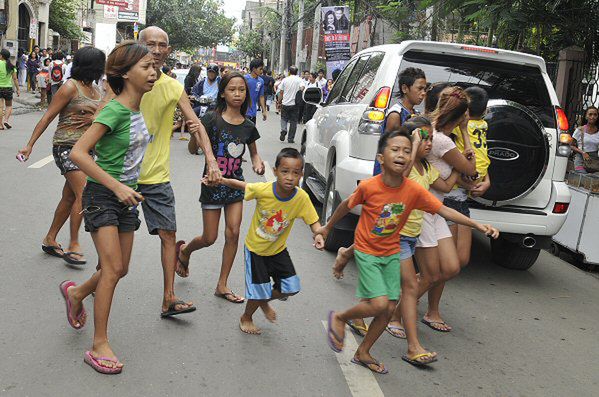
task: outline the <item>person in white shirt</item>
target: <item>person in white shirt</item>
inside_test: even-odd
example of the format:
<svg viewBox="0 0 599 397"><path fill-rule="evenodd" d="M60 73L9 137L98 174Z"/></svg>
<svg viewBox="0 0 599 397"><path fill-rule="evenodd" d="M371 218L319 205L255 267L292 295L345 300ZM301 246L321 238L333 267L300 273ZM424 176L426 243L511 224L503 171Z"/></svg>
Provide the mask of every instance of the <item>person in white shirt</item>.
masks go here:
<svg viewBox="0 0 599 397"><path fill-rule="evenodd" d="M321 90L327 85L327 80L325 76L325 73L323 69L319 69L321 70L318 70L318 77L316 80L316 82Z"/></svg>
<svg viewBox="0 0 599 397"><path fill-rule="evenodd" d="M297 75L298 69L295 65L288 68L289 76L283 79L279 86L279 91L276 99L281 106L281 126L280 141L284 141L287 134L288 134L288 143L294 143L299 114L299 110L296 104L296 99L298 92L301 93L305 87L305 81ZM287 128L289 123L289 134Z"/></svg>

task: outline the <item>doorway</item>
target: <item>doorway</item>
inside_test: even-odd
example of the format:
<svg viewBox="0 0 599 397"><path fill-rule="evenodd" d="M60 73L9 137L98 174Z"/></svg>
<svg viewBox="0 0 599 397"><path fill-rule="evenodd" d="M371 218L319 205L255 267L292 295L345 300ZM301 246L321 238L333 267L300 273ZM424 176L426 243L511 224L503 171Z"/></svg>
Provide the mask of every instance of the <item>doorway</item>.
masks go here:
<svg viewBox="0 0 599 397"><path fill-rule="evenodd" d="M19 13L18 36L18 44L19 48L23 48L26 54L29 52L29 37L31 16L29 10L25 4L21 3L19 6Z"/></svg>

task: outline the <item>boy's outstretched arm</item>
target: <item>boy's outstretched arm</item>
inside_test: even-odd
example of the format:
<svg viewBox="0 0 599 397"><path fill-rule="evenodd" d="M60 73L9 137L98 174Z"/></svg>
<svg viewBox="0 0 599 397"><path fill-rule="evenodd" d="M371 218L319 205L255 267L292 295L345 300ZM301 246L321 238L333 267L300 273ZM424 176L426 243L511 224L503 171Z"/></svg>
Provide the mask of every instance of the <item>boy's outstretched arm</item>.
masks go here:
<svg viewBox="0 0 599 397"><path fill-rule="evenodd" d="M331 228L344 217L348 214L350 210L349 205L349 198L342 201L333 214L326 225L322 227L315 232L317 234L321 234L325 241Z"/></svg>
<svg viewBox="0 0 599 397"><path fill-rule="evenodd" d="M209 182L208 178L209 177L205 176L202 179L202 183L208 186L215 186L222 185L238 190L245 190L246 188L247 183L245 181L241 181L236 179L226 178L222 178L220 182L221 183L215 183Z"/></svg>
<svg viewBox="0 0 599 397"><path fill-rule="evenodd" d="M317 222L311 225L310 226L310 227L313 233L314 247L317 249L322 251L324 248L325 239L324 239L323 235L318 232L321 231L322 227L320 223L318 222Z"/></svg>
<svg viewBox="0 0 599 397"><path fill-rule="evenodd" d="M495 239L499 237L499 231L495 228L487 224L481 224L452 209L447 207L443 205L438 211L437 213L447 220L449 220L455 223L474 228L486 234L486 235Z"/></svg>

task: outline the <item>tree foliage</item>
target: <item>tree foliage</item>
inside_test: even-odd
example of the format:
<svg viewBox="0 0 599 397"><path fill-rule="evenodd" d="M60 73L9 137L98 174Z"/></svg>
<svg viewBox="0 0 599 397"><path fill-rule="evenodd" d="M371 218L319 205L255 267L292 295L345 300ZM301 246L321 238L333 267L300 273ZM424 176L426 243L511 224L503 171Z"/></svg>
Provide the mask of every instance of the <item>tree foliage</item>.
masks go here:
<svg viewBox="0 0 599 397"><path fill-rule="evenodd" d="M571 45L577 45L585 50L588 61L599 62L599 24L599 8L596 0L396 0L355 0L364 12L376 14L390 22L399 32L399 39L420 38L434 31L432 39L447 39L448 35L455 41L530 52L543 56L547 61L555 61L560 50Z"/></svg>
<svg viewBox="0 0 599 397"><path fill-rule="evenodd" d="M222 2L218 0L148 0L146 20L148 26L155 25L160 27L168 33L171 45L178 50L194 50L201 47L210 47L216 44L228 44L232 38L233 32L234 19L225 16L222 9Z"/></svg>
<svg viewBox="0 0 599 397"><path fill-rule="evenodd" d="M82 0L53 0L50 5L49 14L49 28L59 33L62 37L70 39L80 39L83 35L81 28L77 24L77 11L82 4Z"/></svg>
<svg viewBox="0 0 599 397"><path fill-rule="evenodd" d="M263 41L260 32L255 30L244 29L240 31L239 41L236 44L236 49L240 51L248 57L253 58L261 58L263 53L263 52L267 52L268 48Z"/></svg>

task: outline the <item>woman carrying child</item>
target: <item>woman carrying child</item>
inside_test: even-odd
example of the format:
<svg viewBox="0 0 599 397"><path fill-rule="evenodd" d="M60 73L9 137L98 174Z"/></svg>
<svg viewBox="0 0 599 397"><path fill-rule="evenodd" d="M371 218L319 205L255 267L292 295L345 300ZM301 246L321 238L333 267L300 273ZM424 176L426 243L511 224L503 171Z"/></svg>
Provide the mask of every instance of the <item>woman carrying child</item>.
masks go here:
<svg viewBox="0 0 599 397"><path fill-rule="evenodd" d="M256 142L260 136L254 124L245 117L250 100L247 83L242 74L233 71L220 80L216 111L206 113L201 120L210 138L213 151L224 178L243 180L242 158L247 144L254 172L260 175L264 174L264 164L257 151ZM220 275L215 292L216 296L233 303L242 303L246 300L230 290L227 283L237 251L243 208L244 192L224 185L210 186L202 184L200 200L202 206L203 226L203 234L194 238L187 244L183 241L177 242L178 259L177 274L182 277L189 276L189 260L193 252L212 245L217 238L221 214L224 209L225 221L225 238ZM190 140L190 145L194 145L194 140Z"/></svg>
<svg viewBox="0 0 599 397"><path fill-rule="evenodd" d="M61 282L60 289L66 304L68 321L73 328L79 329L85 325L86 313L81 300L95 290L94 309L94 336L92 349L84 354L84 361L98 372L105 374L121 373L123 365L116 357L108 341L107 329L112 300L118 282L128 271L135 231L140 227L140 222L137 206L144 198L136 189L142 161L149 139L149 134L140 110L141 97L152 88L157 77L152 56L147 47L134 42L124 42L115 48L108 57L106 65L107 80L116 96L102 109L92 125L77 142L71 151L71 158L88 177L83 197L85 228L90 232L102 267L84 284L77 286L71 281ZM95 148L97 157L96 163L88 153Z"/></svg>
<svg viewBox="0 0 599 397"><path fill-rule="evenodd" d="M461 268L456 246L446 220L437 215L424 214L422 229L417 243L416 256L421 272L418 297L428 291L428 310L422 320L424 324L440 332L449 332L452 328L444 322L439 313L439 303L443 290L444 282L458 275ZM475 160L467 132L468 112L468 97L462 88L456 86L445 88L440 94L436 110L431 115L435 130L433 134L434 138L431 152L426 159L439 171L441 178L447 179L454 169L461 174L471 177L477 176ZM459 126L464 139L464 153L460 152L451 138L452 131ZM439 200L443 201L445 194L433 188L430 190ZM469 191L472 185L465 181L460 181Z"/></svg>
<svg viewBox="0 0 599 397"><path fill-rule="evenodd" d="M59 120L53 139L53 147L52 151L56 165L65 179L62 195L54 214L53 220L47 233L42 242L42 250L50 255L62 258L68 263L74 265L82 265L86 263L79 244L79 231L82 220L82 205L81 201L84 188L86 184L86 176L69 157L73 147L84 133L92 124L93 118L101 102L101 95L94 82L100 78L104 72L106 57L101 50L91 47L84 47L76 53L73 63L72 76L64 85L63 89L57 92L54 99L43 116L37 124L27 144L19 153L27 160L30 156L35 144L54 119L58 116ZM56 240L58 234L62 227L70 217L70 243L65 253Z"/></svg>

